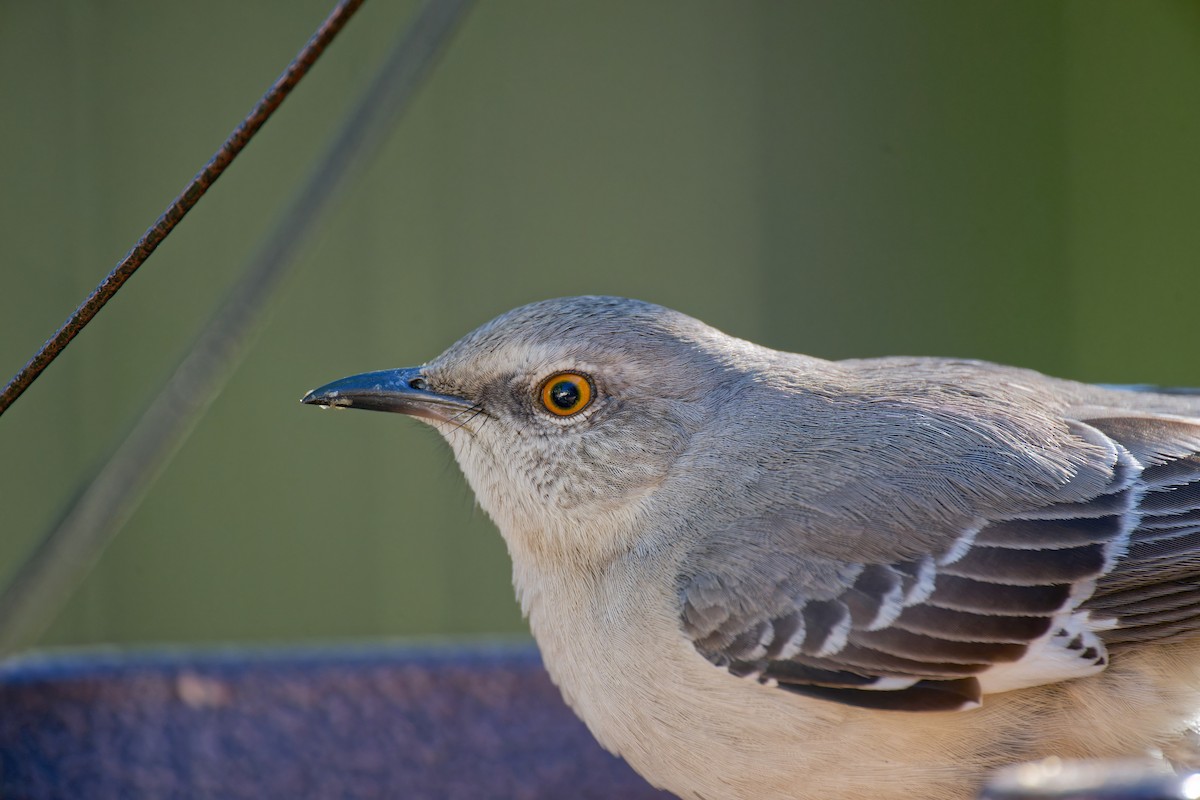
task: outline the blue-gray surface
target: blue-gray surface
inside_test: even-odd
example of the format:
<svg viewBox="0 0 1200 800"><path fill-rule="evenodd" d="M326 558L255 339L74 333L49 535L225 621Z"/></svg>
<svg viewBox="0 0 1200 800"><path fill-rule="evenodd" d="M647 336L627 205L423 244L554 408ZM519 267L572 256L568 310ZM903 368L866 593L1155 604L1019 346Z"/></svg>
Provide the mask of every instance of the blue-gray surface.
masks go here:
<svg viewBox="0 0 1200 800"><path fill-rule="evenodd" d="M312 650L134 653L89 652L25 657L0 665L0 797L39 800L51 798L290 798L663 798L619 760L604 752L565 706L531 648L498 646L463 648L375 648Z"/></svg>

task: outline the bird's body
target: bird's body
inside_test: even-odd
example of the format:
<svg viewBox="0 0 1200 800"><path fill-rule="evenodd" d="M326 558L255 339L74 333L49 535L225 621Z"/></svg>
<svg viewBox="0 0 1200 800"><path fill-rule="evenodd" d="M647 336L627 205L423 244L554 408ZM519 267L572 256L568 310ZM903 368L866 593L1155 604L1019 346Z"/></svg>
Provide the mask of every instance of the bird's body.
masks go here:
<svg viewBox="0 0 1200 800"><path fill-rule="evenodd" d="M526 306L483 326L424 367L347 379L315 391L305 401L400 411L430 418L449 441L481 504L498 525L513 559L514 585L553 680L602 745L624 757L651 782L686 798L966 799L993 767L1043 756L1132 756L1181 751L1200 703L1200 397L1105 389L982 362L901 358L833 362L761 348L658 306L613 298L571 298Z"/></svg>

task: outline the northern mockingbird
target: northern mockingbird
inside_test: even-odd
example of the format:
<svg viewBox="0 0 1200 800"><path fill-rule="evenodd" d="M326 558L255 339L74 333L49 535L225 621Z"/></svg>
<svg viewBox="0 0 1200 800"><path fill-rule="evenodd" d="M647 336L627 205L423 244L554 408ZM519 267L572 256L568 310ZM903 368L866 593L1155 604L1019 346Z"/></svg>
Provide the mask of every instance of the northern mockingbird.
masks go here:
<svg viewBox="0 0 1200 800"><path fill-rule="evenodd" d="M992 767L1039 757L1106 757L1175 752L1200 708L1200 397L1091 386L985 362L926 358L884 358L832 362L757 346L658 305L617 298L581 297L540 302L514 310L481 327L423 366L353 376L313 390L304 403L399 412L431 422L449 442L481 505L498 525L512 557L515 589L553 680L599 741L656 785L686 798L968 799Z"/></svg>

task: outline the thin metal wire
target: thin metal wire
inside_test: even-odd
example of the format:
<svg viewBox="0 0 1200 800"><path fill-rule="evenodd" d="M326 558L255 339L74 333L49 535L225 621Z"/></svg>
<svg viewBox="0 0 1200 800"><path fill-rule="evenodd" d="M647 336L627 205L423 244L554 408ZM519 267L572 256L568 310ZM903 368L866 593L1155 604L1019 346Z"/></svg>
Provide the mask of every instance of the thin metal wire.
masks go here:
<svg viewBox="0 0 1200 800"><path fill-rule="evenodd" d="M286 275L306 235L312 232L321 213L331 205L341 189L378 151L474 0L426 0L299 192L222 305L216 311L168 381L125 438L73 500L57 524L42 539L0 595L0 658L32 641L60 607L184 441L239 362L270 298Z"/></svg>
<svg viewBox="0 0 1200 800"><path fill-rule="evenodd" d="M211 158L118 264L88 296L32 358L11 380L0 395L0 416L24 392L150 256L221 175L297 85L365 0L341 0L288 67Z"/></svg>

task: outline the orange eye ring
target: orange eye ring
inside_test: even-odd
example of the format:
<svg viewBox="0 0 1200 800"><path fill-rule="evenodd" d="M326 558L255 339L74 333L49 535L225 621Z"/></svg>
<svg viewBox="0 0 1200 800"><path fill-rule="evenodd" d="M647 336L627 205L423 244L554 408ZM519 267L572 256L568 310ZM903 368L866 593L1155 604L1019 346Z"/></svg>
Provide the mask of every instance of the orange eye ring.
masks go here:
<svg viewBox="0 0 1200 800"><path fill-rule="evenodd" d="M568 371L553 374L542 383L539 394L543 407L552 414L562 417L572 416L582 411L591 403L594 393L590 379L582 374Z"/></svg>

